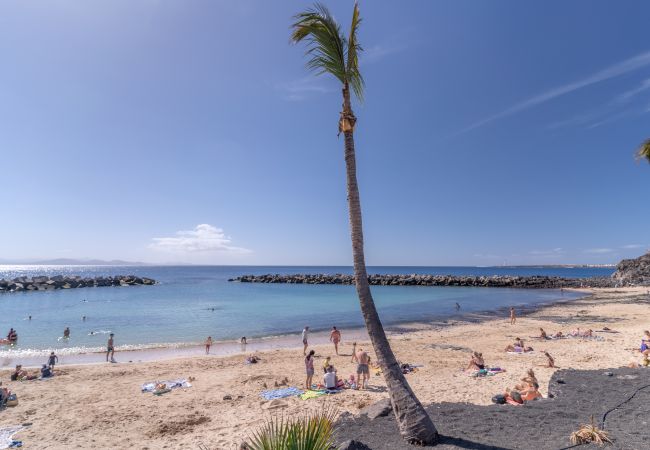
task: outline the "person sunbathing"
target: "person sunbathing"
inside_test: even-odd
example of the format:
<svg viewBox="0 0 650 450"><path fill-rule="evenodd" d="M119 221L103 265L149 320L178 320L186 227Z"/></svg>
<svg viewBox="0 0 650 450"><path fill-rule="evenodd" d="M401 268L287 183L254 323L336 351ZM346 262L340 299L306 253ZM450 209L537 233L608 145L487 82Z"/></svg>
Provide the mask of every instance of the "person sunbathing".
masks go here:
<svg viewBox="0 0 650 450"><path fill-rule="evenodd" d="M538 383L537 378L532 368L526 372L526 376L520 380L522 383L515 385L514 389L520 392L530 388L533 384Z"/></svg>
<svg viewBox="0 0 650 450"><path fill-rule="evenodd" d="M544 340L548 339L547 333L546 333L544 329L540 327L539 329L540 331L540 339L544 339Z"/></svg>
<svg viewBox="0 0 650 450"><path fill-rule="evenodd" d="M481 370L485 369L485 364L484 360L482 356L482 353L474 351L471 357L471 359L466 370Z"/></svg>
<svg viewBox="0 0 650 450"><path fill-rule="evenodd" d="M522 353L529 352L533 351L533 348L529 346L525 346L524 341L517 337L515 340L514 344L508 345L505 349L506 352L511 352Z"/></svg>
<svg viewBox="0 0 650 450"><path fill-rule="evenodd" d="M253 354L252 354L247 357L246 361L251 364L255 364L260 361L260 358Z"/></svg>
<svg viewBox="0 0 650 450"><path fill-rule="evenodd" d="M642 352L646 352L649 348L650 350L650 332L649 330L645 330L643 336L641 340L641 344L640 351Z"/></svg>
<svg viewBox="0 0 650 450"><path fill-rule="evenodd" d="M559 338L563 338L565 337L563 333L561 332L563 331L558 331L554 336L554 338L559 339Z"/></svg>
<svg viewBox="0 0 650 450"><path fill-rule="evenodd" d="M536 381L529 384L528 388L520 392L521 397L523 401L527 402L528 401L532 401L543 397L539 391L539 385Z"/></svg>

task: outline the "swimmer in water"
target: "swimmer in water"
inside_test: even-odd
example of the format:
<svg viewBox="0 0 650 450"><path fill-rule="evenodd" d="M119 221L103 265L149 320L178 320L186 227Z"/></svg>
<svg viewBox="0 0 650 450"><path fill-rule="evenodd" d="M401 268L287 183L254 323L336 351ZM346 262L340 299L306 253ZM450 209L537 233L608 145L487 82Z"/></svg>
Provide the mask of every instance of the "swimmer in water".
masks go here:
<svg viewBox="0 0 650 450"><path fill-rule="evenodd" d="M86 316L84 314L82 317L82 321L85 321L86 320Z"/></svg>

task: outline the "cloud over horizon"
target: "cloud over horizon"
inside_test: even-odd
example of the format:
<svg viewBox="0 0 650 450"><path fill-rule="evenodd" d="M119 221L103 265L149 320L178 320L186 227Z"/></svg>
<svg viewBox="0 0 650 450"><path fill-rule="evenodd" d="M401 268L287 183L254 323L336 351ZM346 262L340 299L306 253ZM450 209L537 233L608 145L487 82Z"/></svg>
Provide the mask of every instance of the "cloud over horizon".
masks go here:
<svg viewBox="0 0 650 450"><path fill-rule="evenodd" d="M191 230L184 230L176 232L175 236L169 237L162 237L152 238L152 242L147 246L151 249L176 253L218 252L222 252L236 254L245 254L252 253L251 250L230 245L232 241L230 237L225 235L223 229L207 224L200 224Z"/></svg>

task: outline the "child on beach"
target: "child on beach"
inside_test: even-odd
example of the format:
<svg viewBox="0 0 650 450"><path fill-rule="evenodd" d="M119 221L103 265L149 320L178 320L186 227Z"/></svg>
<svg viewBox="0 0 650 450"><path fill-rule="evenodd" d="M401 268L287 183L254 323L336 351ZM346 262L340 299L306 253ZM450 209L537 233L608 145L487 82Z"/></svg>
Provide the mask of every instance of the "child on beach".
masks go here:
<svg viewBox="0 0 650 450"><path fill-rule="evenodd" d="M54 369L55 364L58 363L58 356L55 355L55 352L52 351L49 356L48 361L48 365L49 369L53 371Z"/></svg>
<svg viewBox="0 0 650 450"><path fill-rule="evenodd" d="M356 358L356 349L357 343L355 342L353 342L352 351L352 355L351 362L355 362Z"/></svg>
<svg viewBox="0 0 650 450"><path fill-rule="evenodd" d="M325 373L327 373L327 369L331 364L331 357L329 356L327 356L324 361L322 365L323 371Z"/></svg>
<svg viewBox="0 0 650 450"><path fill-rule="evenodd" d="M514 307L510 307L510 324L513 325L516 323L516 315Z"/></svg>
<svg viewBox="0 0 650 450"><path fill-rule="evenodd" d="M314 376L314 367L313 363L314 361L313 357L316 352L312 349L305 358L306 379L305 384L305 389L311 389L313 374Z"/></svg>
<svg viewBox="0 0 650 450"><path fill-rule="evenodd" d="M206 355L209 354L210 348L212 344L212 339L209 335L205 342L205 351Z"/></svg>

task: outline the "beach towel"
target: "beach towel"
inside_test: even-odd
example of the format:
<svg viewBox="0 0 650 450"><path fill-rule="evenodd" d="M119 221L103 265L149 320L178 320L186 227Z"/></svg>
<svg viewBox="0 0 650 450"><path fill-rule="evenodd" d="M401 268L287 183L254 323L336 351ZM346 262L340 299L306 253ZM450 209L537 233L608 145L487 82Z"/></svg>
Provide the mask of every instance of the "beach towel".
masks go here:
<svg viewBox="0 0 650 450"><path fill-rule="evenodd" d="M269 400L273 400L275 399L301 395L304 392L295 387L284 388L264 391L260 394L264 399Z"/></svg>
<svg viewBox="0 0 650 450"><path fill-rule="evenodd" d="M13 436L25 427L19 425L17 426L12 426L0 428L0 449L4 449L8 448L18 445L13 443L21 441L14 441Z"/></svg>
<svg viewBox="0 0 650 450"><path fill-rule="evenodd" d="M181 388L188 388L193 386L185 379L176 379L178 380L161 381L157 381L145 383L142 385L141 390L143 392L154 392L157 384L165 384L168 389Z"/></svg>
<svg viewBox="0 0 650 450"><path fill-rule="evenodd" d="M308 390L299 396L302 400L306 400L319 397L327 394L328 393L324 390Z"/></svg>
<svg viewBox="0 0 650 450"><path fill-rule="evenodd" d="M509 351L506 353L510 354L521 355L532 355L536 352L533 351L525 352L513 352Z"/></svg>

